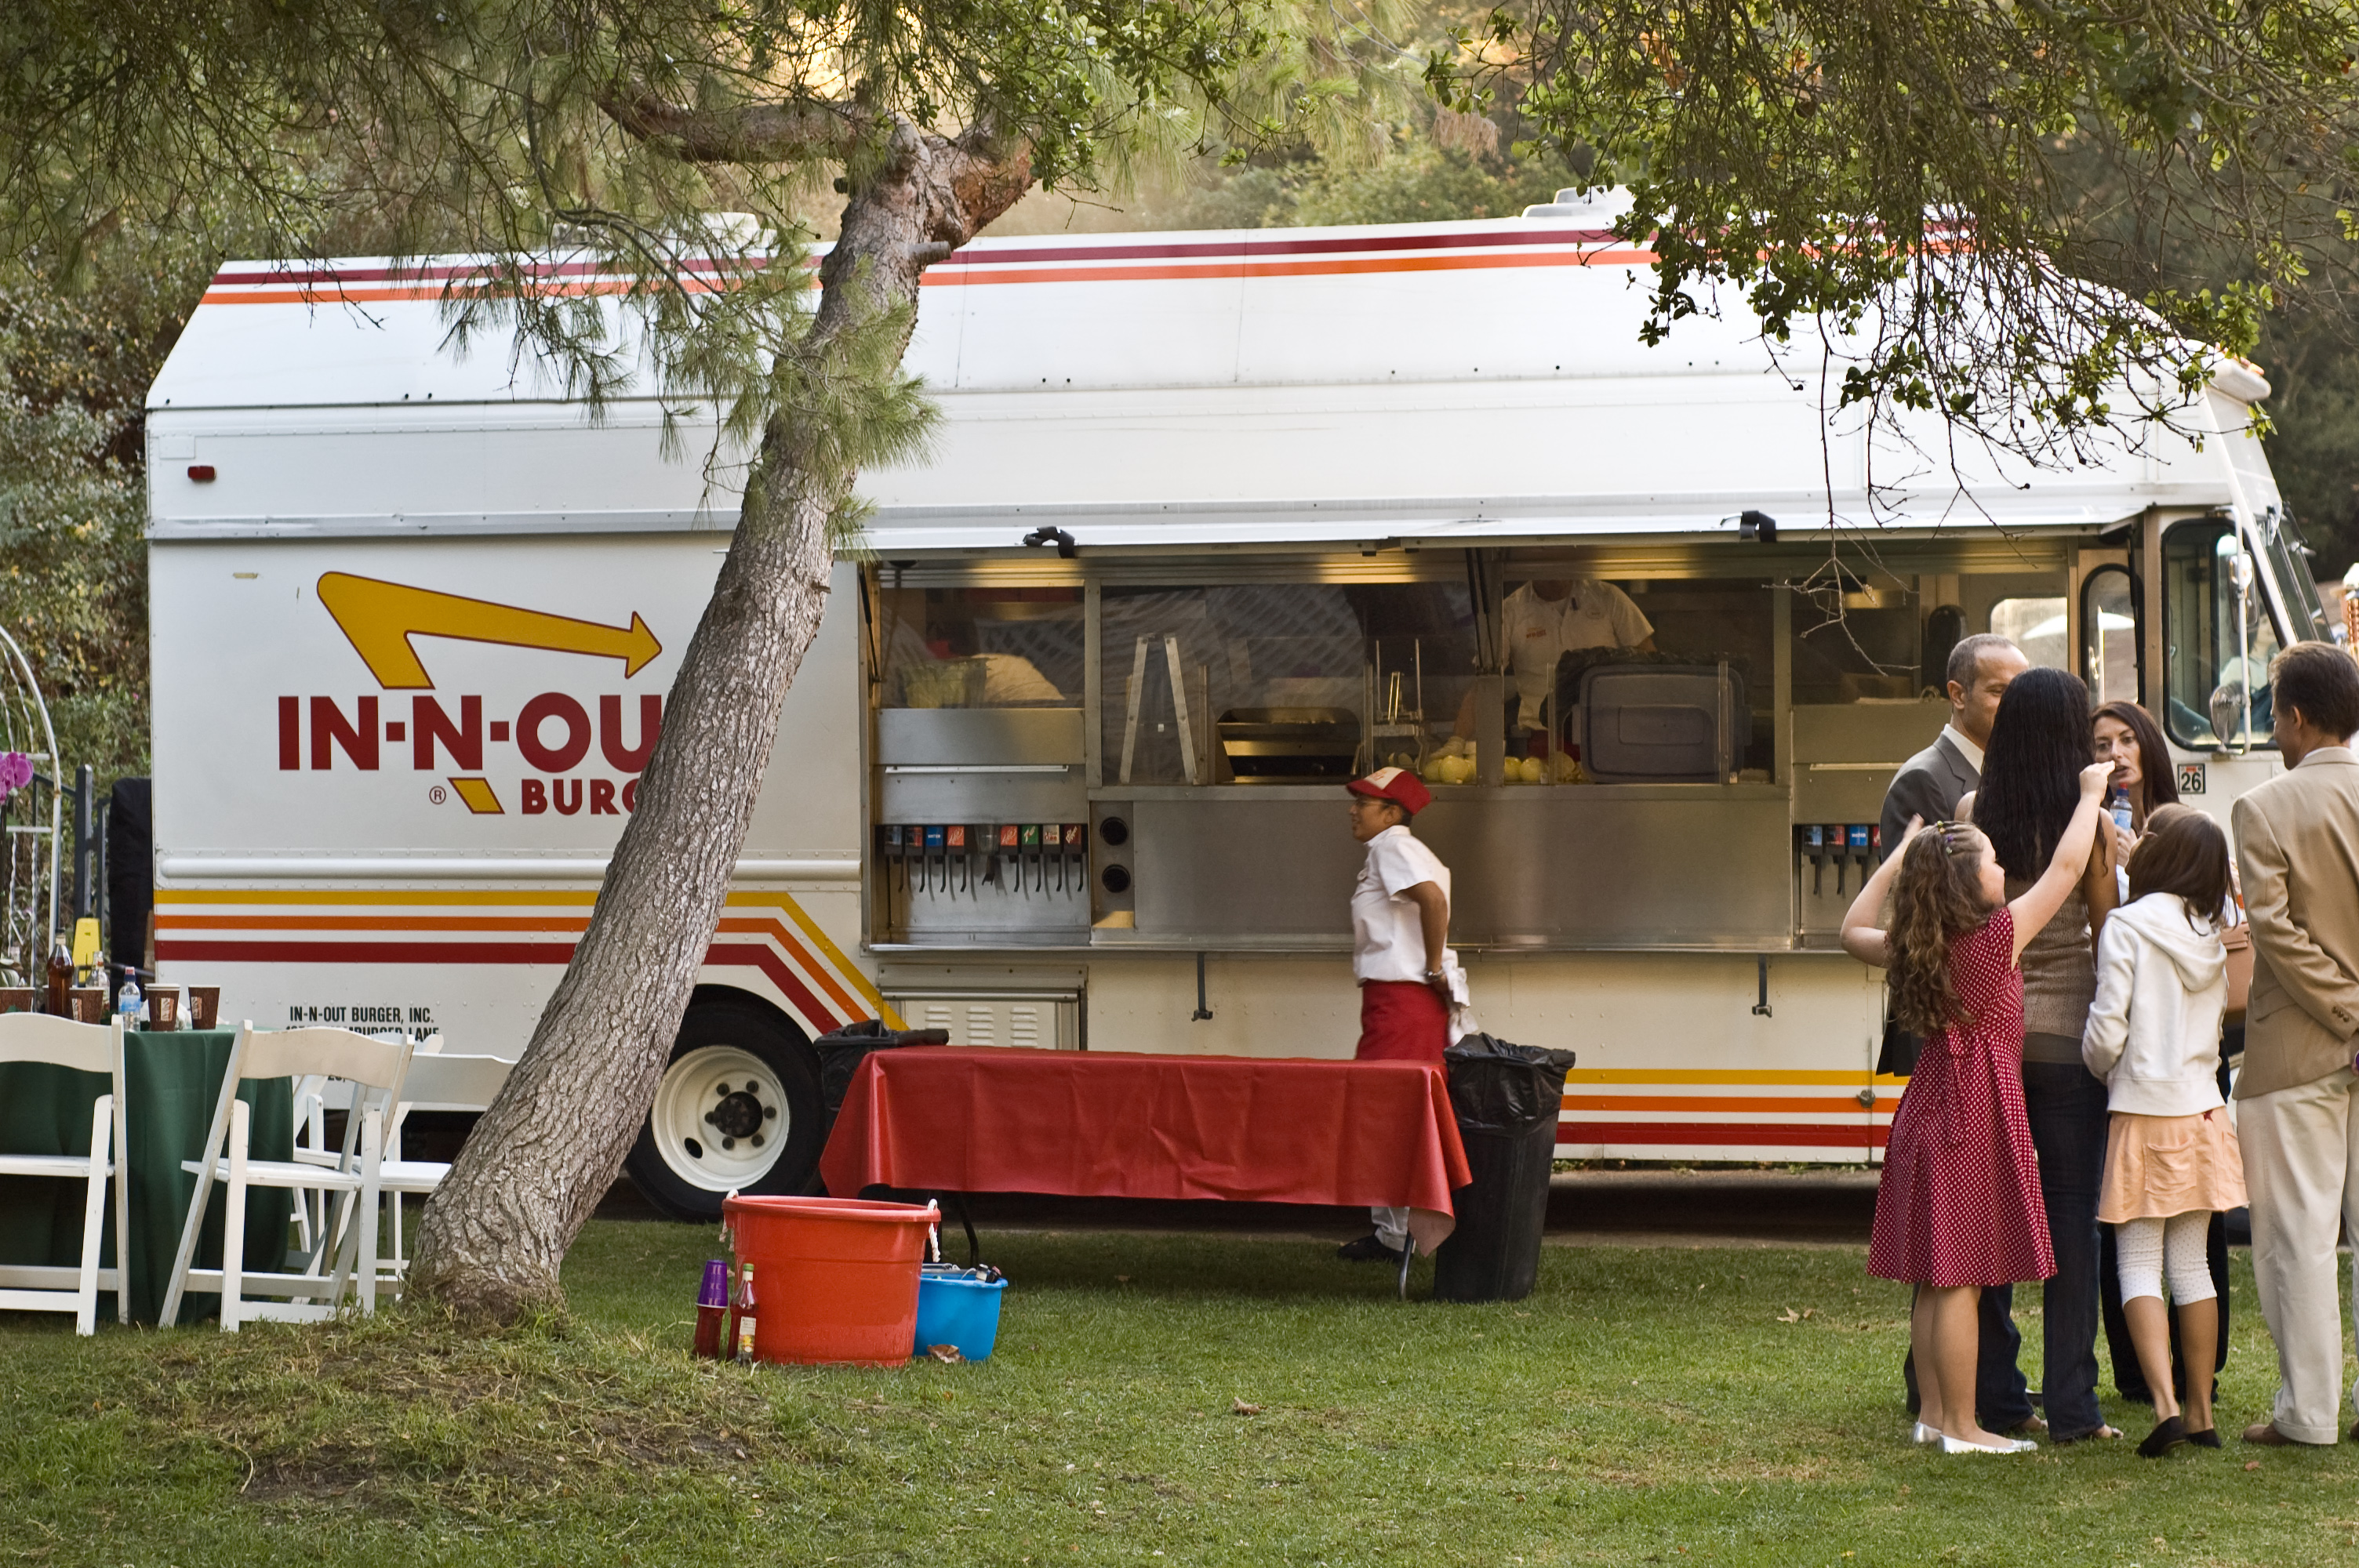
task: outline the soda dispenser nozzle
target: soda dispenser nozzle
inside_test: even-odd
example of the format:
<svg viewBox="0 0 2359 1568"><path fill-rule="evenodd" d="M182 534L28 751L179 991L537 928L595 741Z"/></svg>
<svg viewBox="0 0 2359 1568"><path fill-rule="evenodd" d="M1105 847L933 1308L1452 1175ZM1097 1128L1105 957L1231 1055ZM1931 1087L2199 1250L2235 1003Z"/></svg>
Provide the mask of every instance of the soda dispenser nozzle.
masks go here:
<svg viewBox="0 0 2359 1568"><path fill-rule="evenodd" d="M1811 868L1811 894L1814 898L1821 892L1823 871L1828 855L1825 827L1819 824L1806 824L1796 827L1797 850L1799 857L1808 860Z"/></svg>

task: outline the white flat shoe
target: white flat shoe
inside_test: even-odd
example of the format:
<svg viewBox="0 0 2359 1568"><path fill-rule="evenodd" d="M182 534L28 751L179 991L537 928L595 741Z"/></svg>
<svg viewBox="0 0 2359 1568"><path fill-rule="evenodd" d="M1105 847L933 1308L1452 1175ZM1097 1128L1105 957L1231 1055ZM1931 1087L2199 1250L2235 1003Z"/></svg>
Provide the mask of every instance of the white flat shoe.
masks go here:
<svg viewBox="0 0 2359 1568"><path fill-rule="evenodd" d="M1937 1429L1920 1421L1914 1423L1911 1435L1911 1442L1920 1445L1935 1444L1944 1435Z"/></svg>
<svg viewBox="0 0 2359 1568"><path fill-rule="evenodd" d="M1986 1445L1957 1439L1943 1433L1940 1436L1941 1452L1945 1454L2003 1454L2035 1452L2038 1444L2030 1441L2001 1438L1994 1444Z"/></svg>

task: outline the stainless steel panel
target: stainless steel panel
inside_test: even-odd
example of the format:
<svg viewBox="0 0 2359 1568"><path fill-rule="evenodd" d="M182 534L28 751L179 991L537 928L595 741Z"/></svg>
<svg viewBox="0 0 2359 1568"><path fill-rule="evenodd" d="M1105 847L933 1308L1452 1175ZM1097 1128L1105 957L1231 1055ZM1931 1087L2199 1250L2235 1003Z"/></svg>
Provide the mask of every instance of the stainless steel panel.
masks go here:
<svg viewBox="0 0 2359 1568"><path fill-rule="evenodd" d="M1343 789L1335 786L1317 800L1275 797L1275 790L1209 791L1191 799L1138 799L1131 814L1136 925L1140 937L1212 935L1233 930L1242 936L1349 935L1348 900L1366 851L1350 835Z"/></svg>
<svg viewBox="0 0 2359 1568"><path fill-rule="evenodd" d="M1037 853L1022 856L932 855L917 863L888 863L880 879L891 940L915 944L993 945L1063 944L1085 939L1090 918L1087 863L1082 856L1043 856ZM996 875L984 870L995 860Z"/></svg>
<svg viewBox="0 0 2359 1568"><path fill-rule="evenodd" d="M1551 949L1683 946L1779 950L1792 944L1792 869L1787 792L1773 786L1495 787L1448 791L1417 818L1416 830L1452 870L1454 943ZM1212 791L1136 802L1137 939L1341 937L1349 932L1348 899L1365 850L1351 838L1340 798L1325 791L1288 796Z"/></svg>
<svg viewBox="0 0 2359 1568"><path fill-rule="evenodd" d="M1080 763L1083 761L1082 708L884 708L877 712L877 761L884 765L1009 764Z"/></svg>
<svg viewBox="0 0 2359 1568"><path fill-rule="evenodd" d="M907 774L886 773L881 781L879 821L889 823L1080 822L1088 820L1087 797L1078 764L1052 773L951 773Z"/></svg>
<svg viewBox="0 0 2359 1568"><path fill-rule="evenodd" d="M1794 794L1792 819L1797 822L1843 823L1878 820L1885 793L1900 765L1933 741L1949 718L1946 702L1917 702L1798 706L1792 709Z"/></svg>

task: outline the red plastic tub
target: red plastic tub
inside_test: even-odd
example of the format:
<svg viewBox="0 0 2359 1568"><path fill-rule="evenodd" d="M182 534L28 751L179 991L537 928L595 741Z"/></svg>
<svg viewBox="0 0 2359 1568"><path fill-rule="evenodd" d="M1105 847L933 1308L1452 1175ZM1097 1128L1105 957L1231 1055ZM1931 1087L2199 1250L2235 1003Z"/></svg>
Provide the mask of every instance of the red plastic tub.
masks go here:
<svg viewBox="0 0 2359 1568"><path fill-rule="evenodd" d="M771 1362L906 1365L911 1352L921 1268L929 1233L940 1221L938 1206L815 1197L730 1197L724 1200L723 1216L739 1259L756 1269L756 1359Z"/></svg>

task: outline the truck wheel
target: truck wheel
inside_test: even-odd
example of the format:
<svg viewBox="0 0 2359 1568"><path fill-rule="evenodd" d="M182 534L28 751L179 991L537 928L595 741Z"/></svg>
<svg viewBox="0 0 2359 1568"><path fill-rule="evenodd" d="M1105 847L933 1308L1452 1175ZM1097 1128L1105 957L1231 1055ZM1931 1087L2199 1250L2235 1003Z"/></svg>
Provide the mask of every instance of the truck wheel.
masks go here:
<svg viewBox="0 0 2359 1568"><path fill-rule="evenodd" d="M624 1166L634 1184L655 1206L678 1220L716 1220L727 1193L777 1195L802 1192L813 1177L823 1141L823 1108L815 1058L806 1039L786 1021L758 1004L742 1000L709 1000L691 1002L646 1123Z"/></svg>

